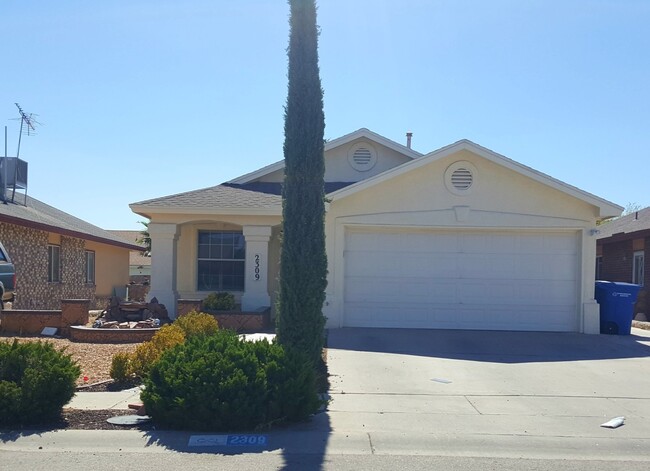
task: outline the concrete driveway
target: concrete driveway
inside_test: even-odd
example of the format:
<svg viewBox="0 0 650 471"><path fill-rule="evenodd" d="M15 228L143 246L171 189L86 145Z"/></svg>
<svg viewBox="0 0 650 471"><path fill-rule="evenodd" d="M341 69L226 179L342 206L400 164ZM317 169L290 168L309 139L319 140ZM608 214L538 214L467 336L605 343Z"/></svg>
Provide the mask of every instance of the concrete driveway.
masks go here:
<svg viewBox="0 0 650 471"><path fill-rule="evenodd" d="M507 446L512 441L521 442L521 437L537 437L537 441L531 442L531 453L557 451L559 457L565 456L562 450L576 454L576 445L586 453L613 453L649 457L650 420L650 332L634 329L632 336L616 336L549 333L344 328L329 331L328 360L332 399L329 409L330 425L333 431L366 432L372 439L375 450L394 447L400 436L420 450L463 436L463 449ZM618 416L626 416L625 425L615 430L600 427L601 423Z"/></svg>

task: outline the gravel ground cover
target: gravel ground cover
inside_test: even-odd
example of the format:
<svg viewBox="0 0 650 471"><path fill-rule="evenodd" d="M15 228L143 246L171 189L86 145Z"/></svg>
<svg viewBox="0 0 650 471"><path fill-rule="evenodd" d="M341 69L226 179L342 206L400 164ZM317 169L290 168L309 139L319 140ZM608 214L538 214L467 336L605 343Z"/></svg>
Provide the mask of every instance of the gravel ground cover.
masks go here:
<svg viewBox="0 0 650 471"><path fill-rule="evenodd" d="M106 344L84 343L72 342L68 339L52 338L48 338L36 336L32 337L16 337L4 335L0 337L0 341L11 342L16 338L19 342L36 341L44 341L51 342L58 349L65 349L66 353L71 354L73 359L78 363L81 369L81 374L77 381L77 386L89 385L106 381L111 379L109 374L112 358L115 353L122 352L131 352L140 344Z"/></svg>

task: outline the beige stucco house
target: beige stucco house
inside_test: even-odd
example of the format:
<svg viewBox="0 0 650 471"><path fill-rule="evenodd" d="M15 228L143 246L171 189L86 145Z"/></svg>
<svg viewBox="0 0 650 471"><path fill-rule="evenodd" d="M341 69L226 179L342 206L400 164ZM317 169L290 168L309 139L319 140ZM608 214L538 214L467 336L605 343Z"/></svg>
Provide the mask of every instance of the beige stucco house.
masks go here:
<svg viewBox="0 0 650 471"><path fill-rule="evenodd" d="M424 155L363 128L326 144L326 237L329 276L324 312L329 328L349 326L599 332L599 308L594 300L595 230L597 220L620 214L623 208L541 173L464 139ZM281 239L283 161L217 186L131 204L132 211L151 219L149 230L152 240L152 283L150 296L156 296L174 314L177 298L201 299L213 291L232 291L247 311L273 305L277 290Z"/></svg>

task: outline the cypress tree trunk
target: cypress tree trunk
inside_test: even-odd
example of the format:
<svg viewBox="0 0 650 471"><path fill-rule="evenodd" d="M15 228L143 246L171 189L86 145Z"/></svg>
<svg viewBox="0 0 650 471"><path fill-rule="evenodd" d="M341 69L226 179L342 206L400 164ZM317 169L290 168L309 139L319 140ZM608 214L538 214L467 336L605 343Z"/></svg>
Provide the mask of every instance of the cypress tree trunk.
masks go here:
<svg viewBox="0 0 650 471"><path fill-rule="evenodd" d="M320 360L323 343L323 332L325 321L322 311L327 281L327 259L325 249L324 220L325 215L324 196L324 127L323 94L319 75L318 58L318 33L316 21L316 6L314 0L289 0L291 12L290 19L290 38L288 50L288 96L285 111L285 138L284 147L285 169L283 189L283 236L281 258L280 285L277 333L279 342L286 346L306 353L316 366Z"/></svg>

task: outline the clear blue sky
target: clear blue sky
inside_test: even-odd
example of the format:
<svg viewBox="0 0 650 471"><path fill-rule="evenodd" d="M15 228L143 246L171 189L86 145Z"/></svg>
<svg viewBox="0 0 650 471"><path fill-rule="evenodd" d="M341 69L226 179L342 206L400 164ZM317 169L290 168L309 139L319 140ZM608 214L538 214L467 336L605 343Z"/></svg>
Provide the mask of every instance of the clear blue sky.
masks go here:
<svg viewBox="0 0 650 471"><path fill-rule="evenodd" d="M9 127L9 155L15 154L18 130L16 102L42 122L35 137L24 137L20 156L29 162L29 195L106 229L140 229L128 203L215 185L282 159L289 7L284 0L143 0L90 2L79 0L3 0L0 4L1 39L0 120ZM404 144L406 130L414 132L413 147L424 154L464 137L575 186L619 204L650 205L650 0L321 0L319 7L321 77L325 94L326 137L332 139L364 127Z"/></svg>

